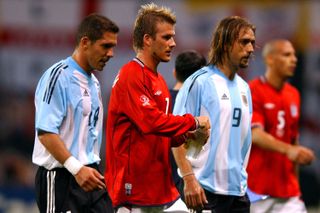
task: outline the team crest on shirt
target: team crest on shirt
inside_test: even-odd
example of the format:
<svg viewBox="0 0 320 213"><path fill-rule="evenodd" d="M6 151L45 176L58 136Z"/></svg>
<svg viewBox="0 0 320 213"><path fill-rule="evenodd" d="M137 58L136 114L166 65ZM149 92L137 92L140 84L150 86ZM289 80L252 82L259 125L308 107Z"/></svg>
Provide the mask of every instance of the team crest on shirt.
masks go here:
<svg viewBox="0 0 320 213"><path fill-rule="evenodd" d="M295 104L291 104L290 107L291 116L293 117L297 117L298 115L298 109L296 105Z"/></svg>
<svg viewBox="0 0 320 213"><path fill-rule="evenodd" d="M151 104L149 103L150 101L148 97L144 95L141 95L140 97L140 101L141 101L143 106L146 106Z"/></svg>
<svg viewBox="0 0 320 213"><path fill-rule="evenodd" d="M247 105L248 107L248 101L246 96L243 92L241 95L242 101L246 107Z"/></svg>

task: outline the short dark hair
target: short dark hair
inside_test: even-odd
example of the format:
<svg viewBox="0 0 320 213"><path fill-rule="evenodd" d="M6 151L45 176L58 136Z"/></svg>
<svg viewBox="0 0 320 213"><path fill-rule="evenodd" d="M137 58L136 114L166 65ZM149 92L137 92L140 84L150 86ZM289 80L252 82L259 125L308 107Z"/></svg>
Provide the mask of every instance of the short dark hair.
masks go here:
<svg viewBox="0 0 320 213"><path fill-rule="evenodd" d="M190 50L180 53L176 58L175 63L176 77L178 81L183 82L192 74L199 69L206 65L206 59L203 55L198 52L194 50Z"/></svg>
<svg viewBox="0 0 320 213"><path fill-rule="evenodd" d="M112 21L106 17L98 14L93 13L84 18L82 22L80 24L77 30L76 37L76 42L77 46L79 44L82 37L86 36L88 37L90 41L94 42L102 38L103 34L106 32L118 33L119 31L119 27Z"/></svg>
<svg viewBox="0 0 320 213"><path fill-rule="evenodd" d="M246 19L238 16L230 16L221 20L214 31L213 32L208 59L210 64L216 65L221 64L223 59L224 55L229 53L225 49L231 47L237 40L239 36L240 31L244 28L248 28L251 29L255 34L256 27L252 24Z"/></svg>

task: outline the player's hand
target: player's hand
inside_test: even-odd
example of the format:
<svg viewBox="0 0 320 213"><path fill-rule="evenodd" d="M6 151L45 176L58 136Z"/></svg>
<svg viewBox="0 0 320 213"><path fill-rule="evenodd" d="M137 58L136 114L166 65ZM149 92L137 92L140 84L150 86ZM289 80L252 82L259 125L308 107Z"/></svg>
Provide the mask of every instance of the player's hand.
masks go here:
<svg viewBox="0 0 320 213"><path fill-rule="evenodd" d="M198 129L193 131L189 131L187 134L187 137L186 144L188 144L188 142L192 141L191 143L195 142L197 146L199 146L198 145L202 147L207 141L209 137L210 133L210 129L200 128Z"/></svg>
<svg viewBox="0 0 320 213"><path fill-rule="evenodd" d="M292 161L299 164L306 165L311 164L311 163L315 158L314 152L310 149L299 145L291 145L287 152L287 157Z"/></svg>
<svg viewBox="0 0 320 213"><path fill-rule="evenodd" d="M203 209L204 205L208 203L203 189L198 182L194 175L189 175L183 178L184 182L184 193L186 204L189 209L198 210Z"/></svg>
<svg viewBox="0 0 320 213"><path fill-rule="evenodd" d="M194 140L205 141L207 140L210 134L210 129L200 128L198 129L193 131L189 131L187 135L187 137Z"/></svg>
<svg viewBox="0 0 320 213"><path fill-rule="evenodd" d="M90 167L84 166L80 169L80 170L75 176L75 178L80 187L86 192L91 191L98 189L105 189L106 187L104 182L104 178L97 170Z"/></svg>
<svg viewBox="0 0 320 213"><path fill-rule="evenodd" d="M206 144L208 140L210 132L211 131L203 128L199 128L193 131L189 131L187 134L187 138L184 146L186 150L187 148L187 156L194 158L197 158L200 153L203 149L204 144Z"/></svg>
<svg viewBox="0 0 320 213"><path fill-rule="evenodd" d="M199 125L201 129L202 128L206 129L206 130L211 128L209 120L210 119L206 116L200 116L195 118L199 121Z"/></svg>

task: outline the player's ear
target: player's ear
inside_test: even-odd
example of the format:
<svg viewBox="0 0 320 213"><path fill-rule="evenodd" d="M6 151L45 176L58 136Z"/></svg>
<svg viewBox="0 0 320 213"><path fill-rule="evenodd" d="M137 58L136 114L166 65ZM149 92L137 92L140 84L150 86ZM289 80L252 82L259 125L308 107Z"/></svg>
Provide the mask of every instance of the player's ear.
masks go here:
<svg viewBox="0 0 320 213"><path fill-rule="evenodd" d="M151 46L152 38L152 36L148 34L144 34L143 39L143 41L144 45L149 46Z"/></svg>
<svg viewBox="0 0 320 213"><path fill-rule="evenodd" d="M85 49L87 49L89 44L90 44L90 39L86 36L85 36L81 38L80 42L80 46Z"/></svg>
<svg viewBox="0 0 320 213"><path fill-rule="evenodd" d="M273 64L273 56L270 54L266 56L265 59L265 63L270 66L271 65Z"/></svg>

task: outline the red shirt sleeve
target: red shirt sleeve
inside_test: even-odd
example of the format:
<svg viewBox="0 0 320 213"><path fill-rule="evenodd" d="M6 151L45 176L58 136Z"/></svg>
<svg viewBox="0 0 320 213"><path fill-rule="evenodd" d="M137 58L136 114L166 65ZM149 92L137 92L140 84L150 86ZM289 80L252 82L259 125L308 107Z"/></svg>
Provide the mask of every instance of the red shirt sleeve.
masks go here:
<svg viewBox="0 0 320 213"><path fill-rule="evenodd" d="M291 108L288 110L290 113L291 132L292 139L291 137L291 140L292 142L299 138L299 122L301 110L301 104L300 95L299 91L295 88L288 84L287 85L290 89L288 93L286 95L291 98L288 99L292 100L289 106Z"/></svg>
<svg viewBox="0 0 320 213"><path fill-rule="evenodd" d="M121 99L120 111L128 116L131 121L145 134L158 134L164 136L178 136L182 135L188 131L195 129L196 124L192 115L188 114L181 116L172 115L170 112L170 106L171 98L166 83L160 74L154 73L149 69L140 67L139 65L133 62L128 67L124 67L119 74L119 79L115 86L122 87L118 90L122 92Z"/></svg>
<svg viewBox="0 0 320 213"><path fill-rule="evenodd" d="M264 102L263 101L263 97L260 93L260 89L258 85L258 80L254 80L249 83L250 88L252 96L253 113L252 116L252 125L251 123L252 128L256 127L260 127L264 128L265 123L263 109L264 111L263 106Z"/></svg>

